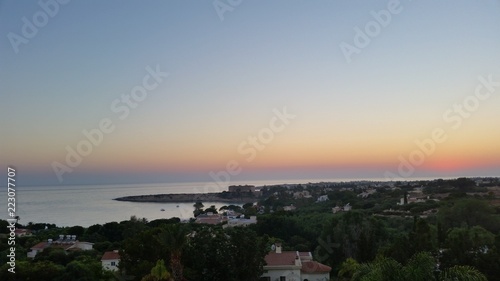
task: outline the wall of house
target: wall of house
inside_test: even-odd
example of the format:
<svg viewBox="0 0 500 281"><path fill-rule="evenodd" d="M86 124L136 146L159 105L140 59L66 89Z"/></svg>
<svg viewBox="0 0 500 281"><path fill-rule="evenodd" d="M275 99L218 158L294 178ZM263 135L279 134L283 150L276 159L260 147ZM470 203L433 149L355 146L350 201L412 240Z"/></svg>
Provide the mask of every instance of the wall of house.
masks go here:
<svg viewBox="0 0 500 281"><path fill-rule="evenodd" d="M116 271L118 270L118 264L119 260L106 260L102 261L102 267L107 270ZM112 262L115 262L115 264L113 267Z"/></svg>
<svg viewBox="0 0 500 281"><path fill-rule="evenodd" d="M313 273L315 274L307 273L302 273L301 280L302 281L307 279L309 281L329 281L330 279L329 273Z"/></svg>
<svg viewBox="0 0 500 281"><path fill-rule="evenodd" d="M85 242L77 242L77 245L75 245L76 247L81 249L84 250L92 250L93 248L93 244Z"/></svg>
<svg viewBox="0 0 500 281"><path fill-rule="evenodd" d="M31 250L31 251L27 253L27 257L30 258L34 258L38 253L38 251L36 250Z"/></svg>
<svg viewBox="0 0 500 281"><path fill-rule="evenodd" d="M299 269L293 270L281 270L275 269L277 270L268 270L268 272L263 274L262 277L270 277L272 281L280 281L280 276L284 276L286 277L286 281L302 281Z"/></svg>

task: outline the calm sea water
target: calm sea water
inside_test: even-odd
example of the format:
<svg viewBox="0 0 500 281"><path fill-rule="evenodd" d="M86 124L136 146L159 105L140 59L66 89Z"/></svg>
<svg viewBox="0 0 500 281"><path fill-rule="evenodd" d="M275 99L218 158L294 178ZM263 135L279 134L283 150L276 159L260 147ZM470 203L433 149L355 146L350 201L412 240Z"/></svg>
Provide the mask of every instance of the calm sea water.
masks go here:
<svg viewBox="0 0 500 281"><path fill-rule="evenodd" d="M38 223L50 223L59 226L71 226L78 225L86 227L95 224L103 224L107 222L127 220L134 215L140 218L145 218L150 221L155 219L177 217L187 220L193 216L193 203L142 203L115 201L114 198L126 196L171 193L192 193L219 192L227 189L227 187L216 189L213 182L206 183L175 183L153 184L109 185L56 186L34 186L26 187L20 186L16 187L16 213L20 218L20 223L25 225L29 222ZM245 182L231 182L231 184L251 184L260 186L287 183L288 181L247 181ZM207 207L214 205L219 208L230 203L202 202ZM0 193L0 202L6 202L7 198L6 188L1 189L5 189ZM296 183L319 182L323 180L295 180L288 183ZM0 218L8 219L6 206L0 214ZM333 181L343 181L338 179Z"/></svg>
<svg viewBox="0 0 500 281"><path fill-rule="evenodd" d="M143 203L116 201L114 198L126 196L171 193L192 193L219 192L227 189L227 187L216 189L213 182L201 183L177 183L117 185L47 186L32 186L26 187L20 186L16 187L16 213L20 218L19 223L25 224L29 222L38 223L50 223L59 226L71 226L78 225L86 227L95 224L102 224L107 222L127 220L134 215L140 218L145 218L150 221L155 219L177 217L187 220L193 216L193 203ZM282 181L267 181L257 182L234 182L230 184L253 184L258 186L285 183ZM214 204L217 208L231 203L203 202L206 208ZM5 190L0 193L0 201L7 202L7 188L1 188ZM0 218L8 220L7 207L0 211ZM7 205L2 203L2 207Z"/></svg>

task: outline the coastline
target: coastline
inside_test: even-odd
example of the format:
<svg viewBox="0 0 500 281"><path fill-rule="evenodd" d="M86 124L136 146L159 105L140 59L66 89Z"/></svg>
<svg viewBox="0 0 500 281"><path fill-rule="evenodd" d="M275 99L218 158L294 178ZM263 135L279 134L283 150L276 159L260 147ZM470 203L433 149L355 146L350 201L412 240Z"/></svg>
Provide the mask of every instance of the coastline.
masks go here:
<svg viewBox="0 0 500 281"><path fill-rule="evenodd" d="M113 200L119 201L138 202L171 203L194 203L199 201L204 202L211 202L234 203L251 203L256 202L259 198L246 196L244 197L223 197L223 193L211 193L189 194L184 193L182 194L161 194L141 195L129 196L114 198Z"/></svg>

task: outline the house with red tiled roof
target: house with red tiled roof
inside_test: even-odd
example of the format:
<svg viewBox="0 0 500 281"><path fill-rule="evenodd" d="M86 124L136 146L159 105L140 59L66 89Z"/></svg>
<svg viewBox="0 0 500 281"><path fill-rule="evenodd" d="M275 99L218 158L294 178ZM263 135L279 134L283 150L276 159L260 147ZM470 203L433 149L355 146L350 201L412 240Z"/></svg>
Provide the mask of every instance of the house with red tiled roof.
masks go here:
<svg viewBox="0 0 500 281"><path fill-rule="evenodd" d="M325 265L313 260L311 252L286 251L282 251L281 244L274 245L274 250L269 253L265 256L266 265L264 267L264 272L259 280L266 281L326 281L330 280L330 275L331 267Z"/></svg>
<svg viewBox="0 0 500 281"><path fill-rule="evenodd" d="M108 251L104 253L101 259L102 266L105 270L116 271L118 270L118 266L120 261L120 256L118 250L113 250L115 251Z"/></svg>
<svg viewBox="0 0 500 281"><path fill-rule="evenodd" d="M195 223L204 224L208 224L215 225L220 224L228 220L226 218L219 214L214 214L210 212L209 212L205 214L201 214L196 217Z"/></svg>
<svg viewBox="0 0 500 281"><path fill-rule="evenodd" d="M15 229L15 234L17 237L32 236L32 231L28 229L24 229L18 228L20 229Z"/></svg>
<svg viewBox="0 0 500 281"><path fill-rule="evenodd" d="M70 251L89 250L93 250L93 243L80 241L76 240L76 235L66 235L66 239L64 235L60 235L58 240L48 239L47 241L41 242L31 247L31 251L27 253L27 258L34 258L38 253L42 252L47 248L58 248L63 249L66 253Z"/></svg>

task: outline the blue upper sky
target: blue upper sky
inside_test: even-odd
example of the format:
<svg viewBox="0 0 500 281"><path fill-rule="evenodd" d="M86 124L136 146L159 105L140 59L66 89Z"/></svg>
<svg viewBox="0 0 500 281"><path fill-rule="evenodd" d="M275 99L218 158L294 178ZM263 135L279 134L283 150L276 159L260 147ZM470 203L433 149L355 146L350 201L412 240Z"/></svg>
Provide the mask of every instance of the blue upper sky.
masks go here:
<svg viewBox="0 0 500 281"><path fill-rule="evenodd" d="M444 128L448 139L415 168L415 175L426 176L471 175L500 175L500 129L500 87L478 105L457 129L450 127L455 123L443 118L443 113L473 94L481 76L500 80L500 1L171 1L70 1L42 0L38 1L0 1L0 83L1 165L16 165L27 184L171 181L211 180L209 173L224 170L228 161L236 160L243 169L234 179L273 177L383 177L386 170L397 171L401 156L406 159L415 148L414 141L430 137L433 128ZM281 132L277 133L251 163L237 149L240 144L267 126L275 110L284 108L298 116ZM112 103L142 83L149 67L170 74L121 120ZM97 128L104 118L110 119L115 127L76 167L69 167L66 160L68 146L75 149L85 138L81 131ZM55 161L71 169L59 180L54 170ZM358 28L369 41L365 46L357 45ZM347 58L341 44L353 46L357 51ZM377 22L377 14L386 22Z"/></svg>

